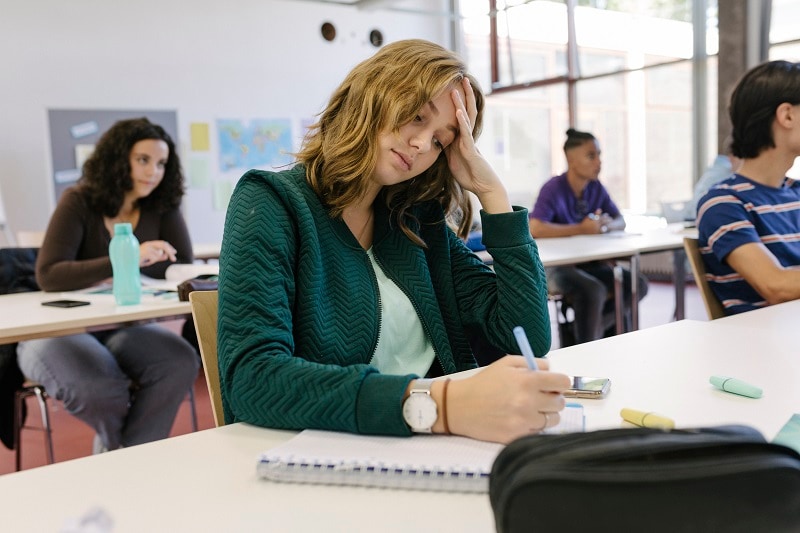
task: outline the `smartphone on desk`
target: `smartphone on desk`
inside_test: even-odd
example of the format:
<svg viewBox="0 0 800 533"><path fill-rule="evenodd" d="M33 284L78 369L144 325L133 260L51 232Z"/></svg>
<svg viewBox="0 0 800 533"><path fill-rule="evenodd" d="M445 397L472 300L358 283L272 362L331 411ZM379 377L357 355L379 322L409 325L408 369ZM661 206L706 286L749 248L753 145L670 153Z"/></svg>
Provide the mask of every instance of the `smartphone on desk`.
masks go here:
<svg viewBox="0 0 800 533"><path fill-rule="evenodd" d="M610 378L578 376L572 376L572 387L564 392L564 397L594 399L604 398L610 390L611 383Z"/></svg>
<svg viewBox="0 0 800 533"><path fill-rule="evenodd" d="M54 307L67 308L83 306L91 304L87 301L64 299L59 299L57 300L46 301L42 302L42 306L50 306Z"/></svg>

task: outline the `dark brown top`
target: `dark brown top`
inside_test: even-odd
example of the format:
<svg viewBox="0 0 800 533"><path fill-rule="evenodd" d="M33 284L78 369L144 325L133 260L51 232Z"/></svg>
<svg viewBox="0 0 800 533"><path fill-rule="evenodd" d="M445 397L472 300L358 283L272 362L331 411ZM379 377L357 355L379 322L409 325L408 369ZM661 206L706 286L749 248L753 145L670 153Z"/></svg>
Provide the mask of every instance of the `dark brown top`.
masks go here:
<svg viewBox="0 0 800 533"><path fill-rule="evenodd" d="M108 252L111 236L105 226L103 216L89 208L85 198L76 186L64 191L51 218L37 259L36 276L39 286L46 291L62 291L82 289L112 277L112 268ZM134 229L134 234L141 243L154 240L168 241L177 251L177 263L193 263L193 251L187 227L178 208L163 213L142 209L138 223ZM142 274L154 278L163 279L170 261L164 261L141 269Z"/></svg>

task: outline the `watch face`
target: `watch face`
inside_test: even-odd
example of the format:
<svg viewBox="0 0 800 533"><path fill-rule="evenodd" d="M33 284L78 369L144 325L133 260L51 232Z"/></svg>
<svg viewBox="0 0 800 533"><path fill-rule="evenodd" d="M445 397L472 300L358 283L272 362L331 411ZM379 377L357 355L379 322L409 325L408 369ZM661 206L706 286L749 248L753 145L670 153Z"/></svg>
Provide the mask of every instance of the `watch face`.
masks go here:
<svg viewBox="0 0 800 533"><path fill-rule="evenodd" d="M436 403L427 393L412 393L405 401L403 407L403 415L405 420L409 425L413 431L420 431L429 432L437 419L437 408Z"/></svg>

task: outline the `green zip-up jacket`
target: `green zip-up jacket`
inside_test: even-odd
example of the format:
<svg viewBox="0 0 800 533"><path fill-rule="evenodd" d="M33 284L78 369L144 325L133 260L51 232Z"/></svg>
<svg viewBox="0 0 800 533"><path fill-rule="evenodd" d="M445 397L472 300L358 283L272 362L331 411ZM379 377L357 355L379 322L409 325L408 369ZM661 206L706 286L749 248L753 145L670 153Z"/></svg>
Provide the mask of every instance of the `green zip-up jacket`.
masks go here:
<svg viewBox="0 0 800 533"><path fill-rule="evenodd" d="M401 413L404 391L414 375L384 375L368 364L377 345L381 316L377 281L368 257L341 218L333 219L307 183L303 166L280 172L248 171L237 184L228 208L220 259L218 353L225 422L241 421L273 428L299 429L310 428L371 434L410 435ZM510 353L519 353L512 331L514 326L524 326L536 355L546 355L551 341L544 270L528 228L527 211L521 208L506 214L481 213L484 243L494 259L494 271L482 263L446 225L442 209L435 201L416 208L416 230L428 247L417 246L390 221L388 210L380 200L376 201L373 252L380 267L408 295L437 354L430 375L448 374L477 366L464 330L479 331L489 343Z"/></svg>

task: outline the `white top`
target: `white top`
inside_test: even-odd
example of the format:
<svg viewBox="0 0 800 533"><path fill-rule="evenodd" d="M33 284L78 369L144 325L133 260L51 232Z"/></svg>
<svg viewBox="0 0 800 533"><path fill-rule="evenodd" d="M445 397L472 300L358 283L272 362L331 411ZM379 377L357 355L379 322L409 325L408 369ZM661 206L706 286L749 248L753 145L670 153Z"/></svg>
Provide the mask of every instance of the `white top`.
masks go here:
<svg viewBox="0 0 800 533"><path fill-rule="evenodd" d="M371 248L367 252L377 279L381 305L381 312L378 342L370 364L378 369L381 373L395 375L415 374L419 376L426 375L434 359L435 354L431 343L424 331L418 315L407 295L384 272L377 263Z"/></svg>

